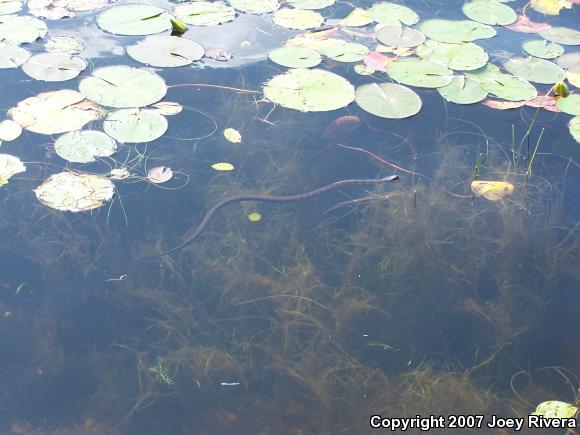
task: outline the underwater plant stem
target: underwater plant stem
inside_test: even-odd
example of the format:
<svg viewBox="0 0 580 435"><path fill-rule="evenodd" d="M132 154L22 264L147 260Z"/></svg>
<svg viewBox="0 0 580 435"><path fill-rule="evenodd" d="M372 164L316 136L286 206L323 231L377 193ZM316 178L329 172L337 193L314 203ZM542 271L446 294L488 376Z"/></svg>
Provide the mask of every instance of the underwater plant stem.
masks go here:
<svg viewBox="0 0 580 435"><path fill-rule="evenodd" d="M207 226L214 214L222 208L232 203L248 201L271 202L277 202L281 203L296 202L310 199L339 188L383 183L398 180L400 176L396 175L377 179L361 179L343 180L332 183L311 191L301 194L285 196L267 195L258 195L254 194L233 196L220 201L210 208L192 235L184 241L175 247L159 254L145 256L140 258L146 258L164 256L169 255L178 251L194 241L203 231Z"/></svg>
<svg viewBox="0 0 580 435"><path fill-rule="evenodd" d="M229 90L240 93L253 94L258 94L262 92L257 91L232 87L220 85L210 84L203 84L198 83L194 84L190 84L186 83L187 84L179 84L167 86L168 89L178 87L203 87L221 89L225 90Z"/></svg>
<svg viewBox="0 0 580 435"><path fill-rule="evenodd" d="M542 128L535 147L529 162L528 167L526 174L526 184L532 171L532 166L538 150L544 132L544 128Z"/></svg>

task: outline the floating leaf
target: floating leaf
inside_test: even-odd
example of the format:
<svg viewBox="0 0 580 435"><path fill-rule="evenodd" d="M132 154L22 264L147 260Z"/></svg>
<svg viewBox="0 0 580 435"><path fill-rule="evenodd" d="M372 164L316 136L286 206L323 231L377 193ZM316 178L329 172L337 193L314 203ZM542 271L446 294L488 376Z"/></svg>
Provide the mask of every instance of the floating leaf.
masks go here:
<svg viewBox="0 0 580 435"><path fill-rule="evenodd" d="M452 20L434 19L423 22L418 29L424 33L427 37L439 42L454 43L469 42L477 40L490 38L496 35L496 30L491 26L468 20Z"/></svg>
<svg viewBox="0 0 580 435"><path fill-rule="evenodd" d="M471 189L473 193L476 197L483 197L491 201L496 201L504 199L509 196L513 194L514 188L512 184L507 182L474 180L471 184Z"/></svg>
<svg viewBox="0 0 580 435"><path fill-rule="evenodd" d="M371 51L365 56L363 60L366 65L374 70L385 72L387 66L394 58L386 56L376 51Z"/></svg>
<svg viewBox="0 0 580 435"><path fill-rule="evenodd" d="M260 213L255 212L248 215L248 219L252 222L256 222L260 221L262 217Z"/></svg>
<svg viewBox="0 0 580 435"><path fill-rule="evenodd" d="M451 70L441 63L411 58L404 58L391 62L387 67L387 73L392 79L404 84L413 86L429 88L435 88L445 86L451 83L453 76Z"/></svg>
<svg viewBox="0 0 580 435"><path fill-rule="evenodd" d="M551 25L547 23L541 23L530 20L527 16L523 15L518 15L516 22L512 24L504 26L509 29L517 32L528 33L537 33L543 30L551 29Z"/></svg>
<svg viewBox="0 0 580 435"><path fill-rule="evenodd" d="M573 419L578 411L577 407L569 403L558 401L553 400L540 403L531 415L540 415L548 419Z"/></svg>
<svg viewBox="0 0 580 435"><path fill-rule="evenodd" d="M112 0L64 0L61 5L66 8L77 12L81 12L97 10L109 6ZM59 0L59 4L61 3Z"/></svg>
<svg viewBox="0 0 580 435"><path fill-rule="evenodd" d="M0 0L0 15L5 15L18 13L22 7L23 3L21 1L13 0Z"/></svg>
<svg viewBox="0 0 580 435"><path fill-rule="evenodd" d="M62 172L51 176L36 189L34 191L39 201L44 205L58 210L75 212L92 210L101 206L106 202L111 200L114 194L114 185L110 180L103 176L90 174L79 174L71 172Z"/></svg>
<svg viewBox="0 0 580 435"><path fill-rule="evenodd" d="M358 74L364 76L369 76L375 73L377 70L372 67L372 66L364 64L358 64L354 66L354 72Z"/></svg>
<svg viewBox="0 0 580 435"><path fill-rule="evenodd" d="M419 57L443 64L454 70L465 71L475 70L484 66L489 59L487 54L482 48L475 44L470 42L466 43L452 44L433 41L428 41L416 49L416 53Z"/></svg>
<svg viewBox="0 0 580 435"><path fill-rule="evenodd" d="M378 23L388 25L400 25L401 23L410 26L416 24L419 20L419 16L410 8L398 4L387 2L381 2L379 3L375 3L368 11L369 15Z"/></svg>
<svg viewBox="0 0 580 435"><path fill-rule="evenodd" d="M81 41L77 39L72 37L62 36L54 36L49 38L44 45L44 49L48 52L55 53L65 53L71 55L78 54L85 49L84 45Z"/></svg>
<svg viewBox="0 0 580 435"><path fill-rule="evenodd" d="M401 48L408 48L415 47L421 44L425 41L425 35L418 30L398 25L393 26L384 26L379 28L375 33L376 39L387 46Z"/></svg>
<svg viewBox="0 0 580 435"><path fill-rule="evenodd" d="M86 124L101 117L101 112L98 106L85 99L81 92L65 89L57 91L42 93L19 102L15 108L10 109L8 113L16 122L29 131L42 134L51 134L64 133L70 131L79 130Z"/></svg>
<svg viewBox="0 0 580 435"><path fill-rule="evenodd" d="M513 23L517 20L517 15L512 8L499 2L491 0L476 0L464 4L462 9L464 14L470 19L480 23L491 25L508 25Z"/></svg>
<svg viewBox="0 0 580 435"><path fill-rule="evenodd" d="M355 62L363 59L369 52L368 48L362 44L354 43L346 43L344 44L331 46L325 49L323 52L324 55L338 62Z"/></svg>
<svg viewBox="0 0 580 435"><path fill-rule="evenodd" d="M126 179L132 176L128 168L124 167L120 168L118 168L112 169L108 175L109 175L110 179L119 180Z"/></svg>
<svg viewBox="0 0 580 435"><path fill-rule="evenodd" d="M172 179L174 174L170 167L162 166L151 168L148 172L147 177L149 181L155 184L158 184L166 182Z"/></svg>
<svg viewBox="0 0 580 435"><path fill-rule="evenodd" d="M545 40L534 40L530 41L526 41L522 46L523 50L527 53L533 56L544 59L549 59L556 58L560 56L564 53L564 48L558 44L554 43L550 43Z"/></svg>
<svg viewBox="0 0 580 435"><path fill-rule="evenodd" d="M437 88L438 92L448 101L458 104L471 104L479 102L485 99L488 93L483 88L480 82L469 77L461 76L456 76L449 85L443 87Z"/></svg>
<svg viewBox="0 0 580 435"><path fill-rule="evenodd" d="M182 3L174 7L174 13L177 18L190 25L203 26L209 26L216 25L231 21L235 18L235 9L221 2L217 2L195 1L196 2Z"/></svg>
<svg viewBox="0 0 580 435"><path fill-rule="evenodd" d="M572 8L572 3L567 0L531 0L531 7L535 10L541 13L549 15L558 15L563 7L568 9Z"/></svg>
<svg viewBox="0 0 580 435"><path fill-rule="evenodd" d="M122 66L110 66L99 68L93 71L91 76L87 77L80 82L79 89L90 100L101 105L117 108L143 107L157 102L165 96L167 89L164 81L160 76L145 69L120 65Z"/></svg>
<svg viewBox="0 0 580 435"><path fill-rule="evenodd" d="M50 20L57 20L65 18L70 18L75 16L75 13L65 8L51 5L42 8L34 9L29 9L30 14L36 17L44 18Z"/></svg>
<svg viewBox="0 0 580 435"><path fill-rule="evenodd" d="M124 5L116 6L100 14L97 19L97 23L100 28L110 33L120 35L135 36L148 35L163 32L171 29L170 17L165 10L157 7L143 4L130 4Z"/></svg>
<svg viewBox="0 0 580 435"><path fill-rule="evenodd" d="M0 186L7 184L9 179L15 174L25 172L26 168L19 158L8 154L0 154Z"/></svg>
<svg viewBox="0 0 580 435"><path fill-rule="evenodd" d="M183 110L183 106L176 102L161 102L151 105L156 109L151 109L164 116L170 116L178 114Z"/></svg>
<svg viewBox="0 0 580 435"><path fill-rule="evenodd" d="M221 171L231 171L235 169L233 165L229 163L227 163L221 162L223 163L218 163L214 164L211 166L214 170Z"/></svg>
<svg viewBox="0 0 580 435"><path fill-rule="evenodd" d="M24 63L30 58L30 53L26 50L17 46L0 42L0 69L17 68Z"/></svg>
<svg viewBox="0 0 580 435"><path fill-rule="evenodd" d="M525 105L525 101L503 101L491 100L487 99L481 103L493 109L503 110L507 110L511 109L520 108Z"/></svg>
<svg viewBox="0 0 580 435"><path fill-rule="evenodd" d="M20 136L22 132L22 128L19 124L14 121L10 120L5 120L0 122L0 141L12 141L16 139Z"/></svg>
<svg viewBox="0 0 580 435"><path fill-rule="evenodd" d="M552 28L539 32L540 36L549 41L565 45L580 45L580 31L579 31L565 27L552 27Z"/></svg>
<svg viewBox="0 0 580 435"><path fill-rule="evenodd" d="M331 6L335 3L335 0L286 0L287 4L295 8L304 9L309 9L313 10L322 9ZM253 3L256 0L252 0Z"/></svg>
<svg viewBox="0 0 580 435"><path fill-rule="evenodd" d="M23 16L8 15L4 16L0 16L0 42L15 44L30 43L45 36L47 32L47 28L45 23L35 18L28 16Z"/></svg>
<svg viewBox="0 0 580 435"><path fill-rule="evenodd" d="M356 91L355 96L355 100L362 109L370 113L384 118L397 119L407 118L414 115L419 112L422 105L420 97L412 90L404 86L391 83L384 83L380 84L374 83L359 86Z"/></svg>
<svg viewBox="0 0 580 435"><path fill-rule="evenodd" d="M229 141L233 143L240 143L241 141L241 134L236 130L232 128L226 128L223 133L225 138Z"/></svg>
<svg viewBox="0 0 580 435"><path fill-rule="evenodd" d="M162 136L168 128L168 124L165 117L153 110L141 109L134 108L132 109L123 109L112 112L108 115L103 124L104 131L110 136L120 142L131 143L139 143L152 141Z"/></svg>
<svg viewBox="0 0 580 435"><path fill-rule="evenodd" d="M505 67L508 71L517 76L532 82L544 84L553 84L565 79L565 73L558 65L546 60L533 57L522 58L522 57L510 58L505 64Z"/></svg>
<svg viewBox="0 0 580 435"><path fill-rule="evenodd" d="M148 36L148 37L134 45L127 47L127 54L139 62L156 67L176 67L188 65L202 57L204 53L203 47L199 44L191 40L175 36L161 35Z"/></svg>
<svg viewBox="0 0 580 435"><path fill-rule="evenodd" d="M571 115L577 116L580 115L580 94L571 94L566 97L558 98L557 103L558 108L562 111Z"/></svg>
<svg viewBox="0 0 580 435"><path fill-rule="evenodd" d="M361 27L370 24L373 20L368 11L362 8L358 7L353 10L350 14L340 21L340 26L357 27Z"/></svg>
<svg viewBox="0 0 580 435"><path fill-rule="evenodd" d="M521 101L534 99L537 95L537 91L534 86L530 84L527 80L511 75L494 72L490 72L479 76L471 76L481 82L484 89L491 94L499 98L510 101Z"/></svg>
<svg viewBox="0 0 580 435"><path fill-rule="evenodd" d="M343 115L330 122L326 127L322 135L322 138L327 140L336 139L341 139L346 137L350 135L361 123L360 117L353 115Z"/></svg>
<svg viewBox="0 0 580 435"><path fill-rule="evenodd" d="M316 51L311 49L299 47L282 47L271 51L268 55L269 59L280 65L291 68L308 68L316 66L322 61L321 55Z"/></svg>
<svg viewBox="0 0 580 435"><path fill-rule="evenodd" d="M278 0L229 0L229 3L236 9L248 14L258 14L271 13L279 9L279 4Z"/></svg>
<svg viewBox="0 0 580 435"><path fill-rule="evenodd" d="M580 116L573 117L569 124L569 129L571 134L576 141L580 143Z"/></svg>
<svg viewBox="0 0 580 435"><path fill-rule="evenodd" d="M29 76L37 80L53 82L70 80L77 77L86 67L85 61L78 57L74 57L64 53L43 53L31 57L22 67L22 70Z"/></svg>
<svg viewBox="0 0 580 435"><path fill-rule="evenodd" d="M525 105L530 107L541 108L549 111L556 112L560 112L560 109L556 105L557 100L551 96L543 95L545 96L539 96L534 99L525 101Z"/></svg>
<svg viewBox="0 0 580 435"><path fill-rule="evenodd" d="M333 73L318 69L292 69L285 73L275 76L264 85L264 94L265 98L282 106L306 112L311 111L326 111L338 109L346 106L354 100L354 88L347 80Z"/></svg>
<svg viewBox="0 0 580 435"><path fill-rule="evenodd" d="M56 153L62 158L71 162L86 163L95 161L95 157L108 157L115 153L117 149L117 145L114 139L99 131L87 130L82 131L76 131L67 133L61 136L56 140L54 145Z"/></svg>
<svg viewBox="0 0 580 435"><path fill-rule="evenodd" d="M282 27L290 29L304 30L312 28L316 28L322 25L324 18L318 13L313 11L297 9L284 8L278 10L273 14L272 19L274 23Z"/></svg>

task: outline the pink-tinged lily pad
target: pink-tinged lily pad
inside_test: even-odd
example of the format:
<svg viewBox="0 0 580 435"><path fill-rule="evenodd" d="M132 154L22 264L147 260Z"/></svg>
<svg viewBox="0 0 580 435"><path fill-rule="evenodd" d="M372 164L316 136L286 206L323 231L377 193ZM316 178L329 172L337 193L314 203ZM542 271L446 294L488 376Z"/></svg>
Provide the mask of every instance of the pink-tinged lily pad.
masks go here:
<svg viewBox="0 0 580 435"><path fill-rule="evenodd" d="M503 101L486 99L481 103L493 109L504 110L518 108L522 107L526 103L523 101Z"/></svg>
<svg viewBox="0 0 580 435"><path fill-rule="evenodd" d="M363 59L364 63L368 66L378 71L385 72L387 65L394 59L391 57L389 57L379 52L375 51L370 51Z"/></svg>
<svg viewBox="0 0 580 435"><path fill-rule="evenodd" d="M562 111L556 106L557 99L550 96L545 95L543 96L538 96L534 99L525 101L525 105L528 106L538 108L542 108L549 111L556 112Z"/></svg>
<svg viewBox="0 0 580 435"><path fill-rule="evenodd" d="M153 183L158 184L166 182L173 178L173 172L170 167L160 166L150 169L147 176L148 180Z"/></svg>
<svg viewBox="0 0 580 435"><path fill-rule="evenodd" d="M37 17L44 18L50 20L57 20L65 18L70 18L75 16L75 13L67 9L62 7L54 6L48 6L36 9L29 9L30 14Z"/></svg>
<svg viewBox="0 0 580 435"><path fill-rule="evenodd" d="M531 20L527 17L523 15L518 15L517 21L512 24L504 26L509 29L517 32L528 33L537 33L543 30L551 29L551 25L545 23L535 22Z"/></svg>
<svg viewBox="0 0 580 435"><path fill-rule="evenodd" d="M219 61L227 61L231 59L232 57L231 53L230 53L223 49L219 48L209 48L205 50L205 57L213 59Z"/></svg>

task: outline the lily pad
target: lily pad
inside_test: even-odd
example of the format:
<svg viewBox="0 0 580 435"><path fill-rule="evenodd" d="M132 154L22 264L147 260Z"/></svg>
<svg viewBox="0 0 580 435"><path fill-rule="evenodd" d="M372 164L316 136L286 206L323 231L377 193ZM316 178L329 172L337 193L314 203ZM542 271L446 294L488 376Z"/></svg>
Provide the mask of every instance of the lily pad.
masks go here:
<svg viewBox="0 0 580 435"><path fill-rule="evenodd" d="M77 77L86 67L85 61L78 57L74 57L64 53L42 53L32 57L22 66L22 70L29 76L37 80L53 82L70 80Z"/></svg>
<svg viewBox="0 0 580 435"><path fill-rule="evenodd" d="M394 80L407 85L428 88L436 88L448 85L453 79L452 71L441 63L411 58L404 58L392 62L387 66L386 71L389 76Z"/></svg>
<svg viewBox="0 0 580 435"><path fill-rule="evenodd" d="M482 86L480 82L471 78L463 76L456 76L449 85L437 89L440 94L448 101L458 104L473 104L482 101L487 97L488 93Z"/></svg>
<svg viewBox="0 0 580 435"><path fill-rule="evenodd" d="M51 176L46 180L34 191L38 199L42 204L57 210L74 212L87 211L100 207L106 202L111 200L114 194L114 184L107 178L99 175L89 174L79 174L71 172L62 172Z"/></svg>
<svg viewBox="0 0 580 435"><path fill-rule="evenodd" d="M63 4L67 9L78 12L91 11L101 9L110 5L113 0L66 0Z"/></svg>
<svg viewBox="0 0 580 435"><path fill-rule="evenodd" d="M0 69L17 68L24 63L30 58L30 53L26 50L20 47L9 44L1 43L0 41Z"/></svg>
<svg viewBox="0 0 580 435"><path fill-rule="evenodd" d="M150 142L156 140L164 134L168 127L168 123L165 117L153 110L141 109L132 108L134 109L123 109L112 112L108 115L103 124L103 128L106 133L113 138L122 143L137 143Z"/></svg>
<svg viewBox="0 0 580 435"><path fill-rule="evenodd" d="M496 30L492 27L488 25L468 20L455 20L434 19L423 22L418 29L425 34L428 38L441 42L452 43L471 42L480 39L487 39L496 36Z"/></svg>
<svg viewBox="0 0 580 435"><path fill-rule="evenodd" d="M175 67L187 65L201 58L204 53L203 47L198 43L191 40L175 36L156 35L154 36L149 36L135 45L127 46L127 54L137 61L156 67Z"/></svg>
<svg viewBox="0 0 580 435"><path fill-rule="evenodd" d="M303 30L320 27L324 21L324 18L317 12L308 10L284 8L278 10L271 16L274 23L282 27L289 29Z"/></svg>
<svg viewBox="0 0 580 435"><path fill-rule="evenodd" d="M265 98L282 106L306 112L313 111L326 111L338 109L346 106L354 100L354 88L346 79L333 73L318 69L292 69L285 73L275 76L264 85L264 94Z"/></svg>
<svg viewBox="0 0 580 435"><path fill-rule="evenodd" d="M557 43L564 45L580 45L580 31L572 29L565 27L553 27L549 29L543 30L539 33L540 36L549 41Z"/></svg>
<svg viewBox="0 0 580 435"><path fill-rule="evenodd" d="M513 194L514 190L513 184L501 181L491 181L475 180L471 182L471 190L476 197L483 197L491 201L499 201Z"/></svg>
<svg viewBox="0 0 580 435"><path fill-rule="evenodd" d="M420 97L412 90L404 86L391 83L372 83L363 85L356 89L355 96L355 100L362 109L374 115L385 118L394 119L400 119L409 117L415 115L420 111L422 104Z"/></svg>
<svg viewBox="0 0 580 435"><path fill-rule="evenodd" d="M45 36L47 32L46 24L40 20L29 16L23 16L7 15L5 16L0 16L0 42L15 44L30 43Z"/></svg>
<svg viewBox="0 0 580 435"><path fill-rule="evenodd" d="M578 411L577 407L569 403L558 401L553 400L540 403L532 413L532 415L540 415L548 419L569 419L574 418Z"/></svg>
<svg viewBox="0 0 580 435"><path fill-rule="evenodd" d="M572 9L572 2L569 0L531 0L530 3L532 8L537 11L544 14L549 15L558 15L562 8Z"/></svg>
<svg viewBox="0 0 580 435"><path fill-rule="evenodd" d="M85 49L83 42L73 37L63 36L54 36L49 38L44 45L44 49L48 52L53 53L66 53L70 55L78 54Z"/></svg>
<svg viewBox="0 0 580 435"><path fill-rule="evenodd" d="M21 1L15 0L0 0L0 15L3 15L14 14L20 11L22 7L23 3Z"/></svg>
<svg viewBox="0 0 580 435"><path fill-rule="evenodd" d="M316 51L311 49L298 47L283 47L271 51L268 55L269 59L280 65L291 68L308 68L316 66L322 61L321 55Z"/></svg>
<svg viewBox="0 0 580 435"><path fill-rule="evenodd" d="M42 93L19 102L17 106L9 110L8 114L19 124L24 128L35 133L48 134L64 133L69 131L80 130L86 123L101 118L101 112L100 108L88 100L80 93L73 90L66 89L57 91Z"/></svg>
<svg viewBox="0 0 580 435"><path fill-rule="evenodd" d="M170 116L175 115L181 113L183 109L182 105L176 102L160 102L152 105L154 111L162 115L166 116Z"/></svg>
<svg viewBox="0 0 580 435"><path fill-rule="evenodd" d="M157 7L143 4L130 4L124 5L116 6L100 14L97 19L97 23L100 28L110 33L129 36L137 36L154 34L166 31L171 29L170 17L165 10Z"/></svg>
<svg viewBox="0 0 580 435"><path fill-rule="evenodd" d="M418 30L399 25L395 25L393 26L384 26L378 29L375 33L376 39L383 44L391 47L404 48L408 48L415 47L421 44L425 41L425 35Z"/></svg>
<svg viewBox="0 0 580 435"><path fill-rule="evenodd" d="M569 124L569 129L571 134L576 141L580 143L580 116L573 117Z"/></svg>
<svg viewBox="0 0 580 435"><path fill-rule="evenodd" d="M476 0L464 4L462 10L465 15L472 20L481 23L491 25L508 25L513 23L517 20L517 15L513 9L508 6L496 1L490 0Z"/></svg>
<svg viewBox="0 0 580 435"><path fill-rule="evenodd" d="M561 45L554 43L547 42L546 40L533 40L527 41L522 45L523 50L530 55L538 58L547 59L551 59L556 58L560 56L564 53L564 49Z"/></svg>
<svg viewBox="0 0 580 435"><path fill-rule="evenodd" d="M12 120L5 120L0 122L0 141L12 141L16 139L20 136L22 132L22 128L19 124Z"/></svg>
<svg viewBox="0 0 580 435"><path fill-rule="evenodd" d="M9 179L15 174L25 172L26 168L19 158L15 156L7 154L0 154L0 186L7 184Z"/></svg>
<svg viewBox="0 0 580 435"><path fill-rule="evenodd" d="M388 25L400 25L401 23L410 26L416 24L419 20L419 16L410 8L398 4L387 2L379 2L381 3L376 3L370 8L368 10L369 15L378 23Z"/></svg>
<svg viewBox="0 0 580 435"><path fill-rule="evenodd" d="M261 214L256 212L255 212L248 215L248 220L251 222L259 222L262 218Z"/></svg>
<svg viewBox="0 0 580 435"><path fill-rule="evenodd" d="M566 75L564 71L557 65L549 61L533 57L521 58L523 57L510 58L505 64L505 68L511 73L517 76L532 82L544 84L553 84L565 79Z"/></svg>
<svg viewBox="0 0 580 435"><path fill-rule="evenodd" d="M279 9L280 6L278 0L229 0L230 5L236 9L245 13L250 14L258 14L271 13Z"/></svg>
<svg viewBox="0 0 580 435"><path fill-rule="evenodd" d="M241 139L241 135L239 131L232 128L226 128L223 133L225 138L229 141L233 143L241 143L242 137Z"/></svg>
<svg viewBox="0 0 580 435"><path fill-rule="evenodd" d="M234 165L224 162L220 162L222 163L217 163L212 165L211 167L215 170L220 171L231 171L235 169Z"/></svg>
<svg viewBox="0 0 580 435"><path fill-rule="evenodd" d="M156 184L164 183L172 179L174 174L171 168L162 166L152 168L148 171L147 176L148 180L153 183Z"/></svg>
<svg viewBox="0 0 580 435"><path fill-rule="evenodd" d="M157 102L165 96L167 89L164 81L160 76L145 69L137 68L122 65L120 66L111 66L99 68L93 71L92 75L80 81L79 89L87 98L96 103L107 107L124 108L143 107Z"/></svg>
<svg viewBox="0 0 580 435"><path fill-rule="evenodd" d="M556 105L562 111L571 115L578 116L580 115L580 94L571 94L566 97L558 98Z"/></svg>
<svg viewBox="0 0 580 435"><path fill-rule="evenodd" d="M316 10L325 8L331 6L335 3L335 0L286 0L287 4L295 8L304 9ZM253 3L256 0L252 0Z"/></svg>
<svg viewBox="0 0 580 435"><path fill-rule="evenodd" d="M469 71L478 69L484 66L489 59L487 53L479 46L471 42L454 44L445 43L434 41L428 41L416 49L416 53L419 57L443 64L454 70L463 71Z"/></svg>
<svg viewBox="0 0 580 435"><path fill-rule="evenodd" d="M537 97L537 89L526 80L522 78L507 74L497 73L488 73L478 77L484 89L489 93L499 98L510 101L517 101L530 100Z"/></svg>
<svg viewBox="0 0 580 435"><path fill-rule="evenodd" d="M86 163L95 161L95 157L108 157L115 153L117 149L117 145L114 139L99 131L88 130L76 131L67 133L61 136L56 140L54 145L56 153L64 159L71 162Z"/></svg>
<svg viewBox="0 0 580 435"><path fill-rule="evenodd" d="M357 7L343 19L339 22L341 26L354 27L360 27L365 26L373 22L373 18L370 15L367 10Z"/></svg>
<svg viewBox="0 0 580 435"><path fill-rule="evenodd" d="M213 2L199 1L179 4L174 8L174 12L177 18L190 25L203 26L209 26L216 25L231 21L235 18L235 12L234 8L221 2Z"/></svg>
<svg viewBox="0 0 580 435"><path fill-rule="evenodd" d="M369 53L369 49L364 45L356 43L347 43L343 44L327 47L323 52L324 55L338 62L354 62L362 60Z"/></svg>

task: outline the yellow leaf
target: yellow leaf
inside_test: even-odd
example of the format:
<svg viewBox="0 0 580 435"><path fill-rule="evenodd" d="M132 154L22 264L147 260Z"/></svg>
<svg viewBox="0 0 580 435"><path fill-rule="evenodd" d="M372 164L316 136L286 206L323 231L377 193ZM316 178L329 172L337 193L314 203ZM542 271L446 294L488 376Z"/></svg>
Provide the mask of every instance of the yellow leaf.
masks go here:
<svg viewBox="0 0 580 435"><path fill-rule="evenodd" d="M232 128L226 128L223 133L225 138L229 141L233 143L240 143L241 141L241 134L236 130Z"/></svg>
<svg viewBox="0 0 580 435"><path fill-rule="evenodd" d="M374 21L369 14L365 9L357 7L345 18L339 23L343 26L359 27L365 26Z"/></svg>
<svg viewBox="0 0 580 435"><path fill-rule="evenodd" d="M562 8L572 9L572 3L567 0L531 0L531 5L533 9L539 12L543 13L547 15L558 15Z"/></svg>
<svg viewBox="0 0 580 435"><path fill-rule="evenodd" d="M580 72L576 72L568 71L566 73L569 83L576 87L580 88Z"/></svg>
<svg viewBox="0 0 580 435"><path fill-rule="evenodd" d="M471 189L473 193L476 197L483 197L491 201L497 201L505 198L513 194L514 188L512 184L507 182L474 180L471 184Z"/></svg>
<svg viewBox="0 0 580 435"><path fill-rule="evenodd" d="M252 222L257 222L261 220L261 216L259 213L255 212L248 215L248 219Z"/></svg>
<svg viewBox="0 0 580 435"><path fill-rule="evenodd" d="M212 165L212 168L218 171L231 171L235 168L234 167L232 164L228 163L225 163L221 162L223 163L217 163Z"/></svg>

